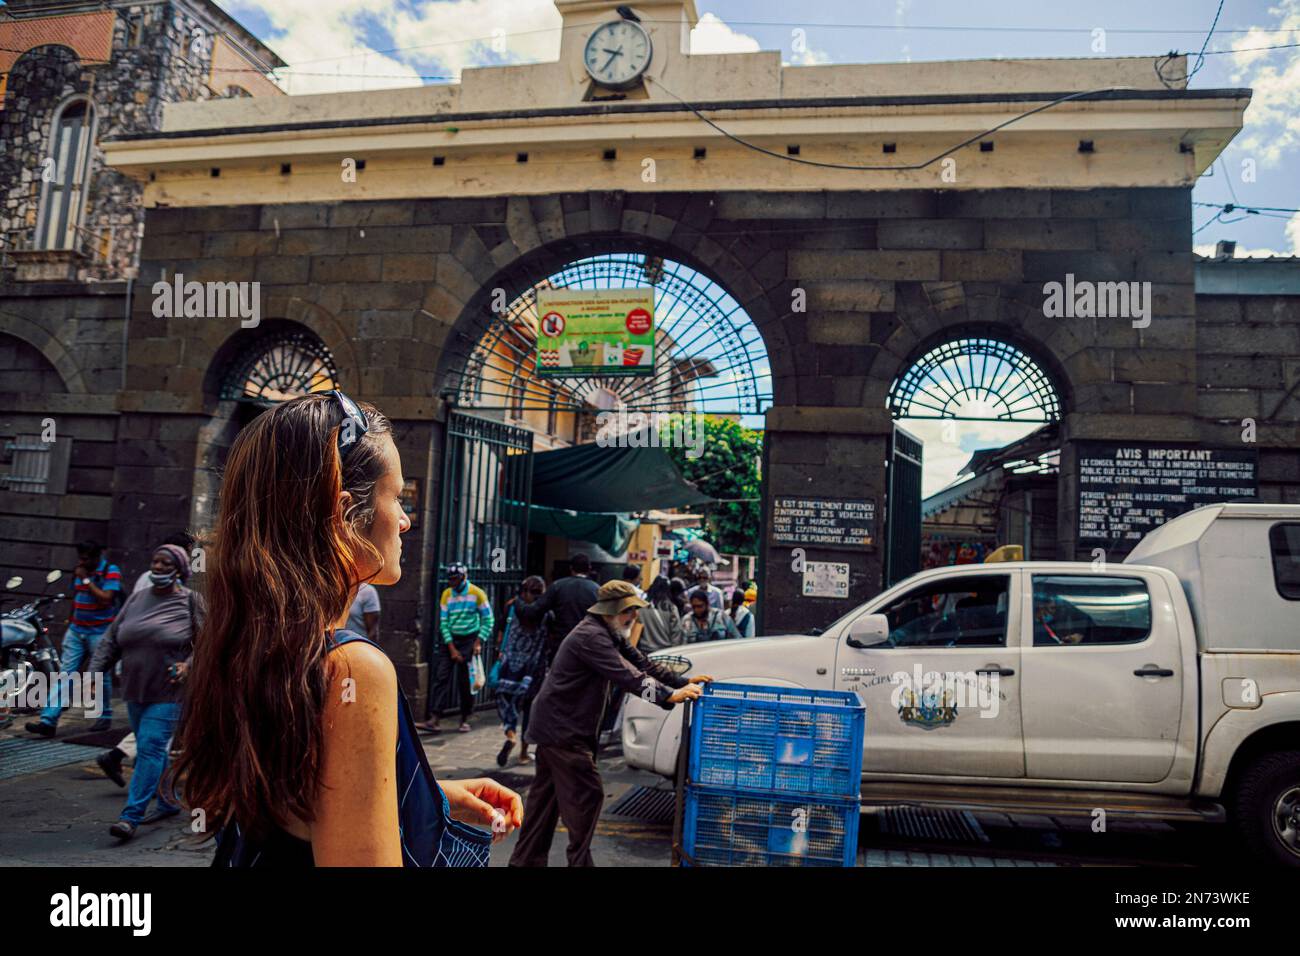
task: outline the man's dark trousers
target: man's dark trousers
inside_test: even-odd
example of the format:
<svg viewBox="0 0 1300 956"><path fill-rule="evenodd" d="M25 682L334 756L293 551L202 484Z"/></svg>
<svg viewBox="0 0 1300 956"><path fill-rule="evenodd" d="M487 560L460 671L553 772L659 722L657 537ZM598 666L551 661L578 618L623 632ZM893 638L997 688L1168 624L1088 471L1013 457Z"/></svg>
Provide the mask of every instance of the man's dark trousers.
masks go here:
<svg viewBox="0 0 1300 956"><path fill-rule="evenodd" d="M567 855L569 867L594 866L590 848L604 800L603 786L591 747L578 744L567 747L539 745L536 751L535 777L527 796L523 829L509 862L511 866L547 866L549 853L557 822L561 819L569 832Z"/></svg>
<svg viewBox="0 0 1300 956"><path fill-rule="evenodd" d="M453 662L450 653L450 644L443 642L435 649L430 686L428 713L429 718L438 718L443 711L455 705L459 705L462 722L472 714L475 696L470 692L468 665L477 635L454 638L457 650L461 652L464 662Z"/></svg>

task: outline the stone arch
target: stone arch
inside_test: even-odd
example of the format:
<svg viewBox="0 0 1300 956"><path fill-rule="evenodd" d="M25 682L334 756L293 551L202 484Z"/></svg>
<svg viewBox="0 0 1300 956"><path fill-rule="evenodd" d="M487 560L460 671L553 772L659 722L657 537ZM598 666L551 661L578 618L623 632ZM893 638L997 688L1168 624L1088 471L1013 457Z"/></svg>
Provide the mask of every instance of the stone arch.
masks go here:
<svg viewBox="0 0 1300 956"><path fill-rule="evenodd" d="M975 335L999 339L1022 350L1040 366L1053 382L1064 416L1075 404L1077 391L1069 371L1073 358L1090 345L1075 327L1043 317L1040 302L1025 301L1023 287L1006 287L994 292L969 290L960 282L897 283L894 322L871 367L863 398L868 407L884 408L892 383L912 364L935 347L951 339Z"/></svg>
<svg viewBox="0 0 1300 956"><path fill-rule="evenodd" d="M11 335L40 353L62 380L65 391L76 394L84 394L89 391L77 362L58 337L52 335L40 326L23 316L8 312L0 312L0 334Z"/></svg>
<svg viewBox="0 0 1300 956"><path fill-rule="evenodd" d="M270 329L298 327L313 333L333 355L337 368L340 386L346 391L358 391L361 380L361 365L352 338L344 324L328 309L296 296L283 297L272 294L268 297L264 311L269 317L263 319L255 329L235 328L211 348L203 380L203 393L205 404L218 402L222 378L231 360Z"/></svg>
<svg viewBox="0 0 1300 956"><path fill-rule="evenodd" d="M692 197L592 192L560 196L512 197L506 201L504 229L490 230L458 225L451 236L452 262L439 268L438 280L426 296L423 312L445 323L434 380L436 394L448 383L450 371L477 338L476 320L489 305L494 289L501 289L509 302L542 277L577 259L612 252L642 252L676 260L714 281L731 295L753 322L766 348L772 371L773 405L794 401L793 376L782 319L789 314L789 283L785 277L785 254L760 237L730 237L723 245L702 233L713 216L714 200L706 196Z"/></svg>

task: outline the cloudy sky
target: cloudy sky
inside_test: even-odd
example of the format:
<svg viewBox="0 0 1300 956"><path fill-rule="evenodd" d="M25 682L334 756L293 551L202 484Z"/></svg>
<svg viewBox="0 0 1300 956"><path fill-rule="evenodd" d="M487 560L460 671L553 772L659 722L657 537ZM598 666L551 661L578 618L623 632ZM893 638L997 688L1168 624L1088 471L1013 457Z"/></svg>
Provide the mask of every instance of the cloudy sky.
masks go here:
<svg viewBox="0 0 1300 956"><path fill-rule="evenodd" d="M1087 4L1044 3L1040 0L998 0L975 5L966 0L817 0L793 5L784 0L696 0L702 20L691 38L694 52L781 50L787 63L887 62L1002 57L1071 57L1145 55L1200 50L1219 0L1095 0ZM220 0L221 4L294 66L283 82L291 93L365 89L454 81L464 67L552 60L558 55L560 17L548 0ZM1255 92L1245 128L1194 192L1196 202L1300 208L1300 48L1266 50L1255 48L1300 43L1300 0L1227 0L1205 57L1190 83L1194 88L1251 87ZM1211 207L1197 207L1195 217L1197 251L1208 252L1219 238L1236 239L1240 254L1300 255L1300 213L1225 214ZM973 449L1005 443L1026 432L1025 426L962 422L944 432L943 423L927 422L911 426L926 440L926 495L948 483Z"/></svg>

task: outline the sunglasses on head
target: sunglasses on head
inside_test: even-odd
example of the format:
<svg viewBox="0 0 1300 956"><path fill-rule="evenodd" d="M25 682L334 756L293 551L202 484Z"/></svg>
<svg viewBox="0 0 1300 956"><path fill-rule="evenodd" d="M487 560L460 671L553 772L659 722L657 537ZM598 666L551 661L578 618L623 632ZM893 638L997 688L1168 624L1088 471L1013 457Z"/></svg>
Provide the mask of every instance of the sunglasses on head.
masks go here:
<svg viewBox="0 0 1300 956"><path fill-rule="evenodd" d="M323 394L333 397L344 414L338 437L338 451L341 463L346 457L362 440L369 429L368 420L355 401L338 390L331 390Z"/></svg>

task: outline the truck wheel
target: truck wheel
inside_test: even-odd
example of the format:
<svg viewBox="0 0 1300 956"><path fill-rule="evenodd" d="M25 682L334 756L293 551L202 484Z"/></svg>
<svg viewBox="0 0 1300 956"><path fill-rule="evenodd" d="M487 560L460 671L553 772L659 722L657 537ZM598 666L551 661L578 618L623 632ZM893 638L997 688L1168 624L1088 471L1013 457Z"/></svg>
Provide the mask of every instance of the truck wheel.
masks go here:
<svg viewBox="0 0 1300 956"><path fill-rule="evenodd" d="M1283 751L1263 756L1246 770L1237 785L1234 803L1235 822L1247 849L1257 858L1288 866L1300 867L1300 751Z"/></svg>

